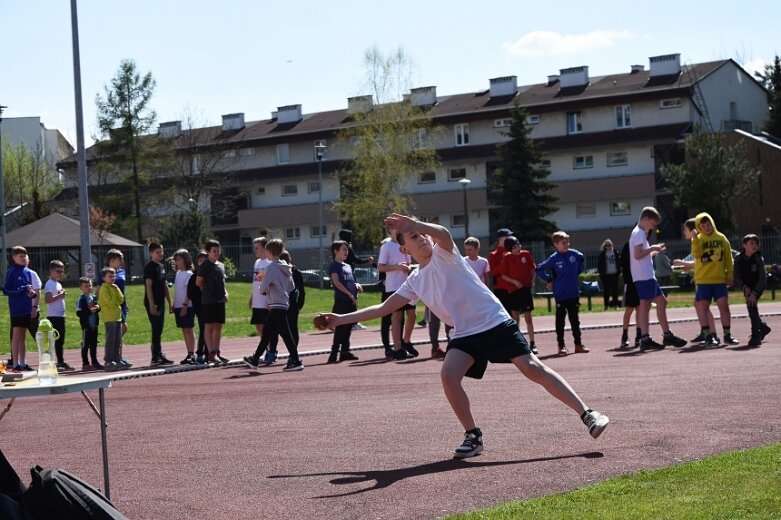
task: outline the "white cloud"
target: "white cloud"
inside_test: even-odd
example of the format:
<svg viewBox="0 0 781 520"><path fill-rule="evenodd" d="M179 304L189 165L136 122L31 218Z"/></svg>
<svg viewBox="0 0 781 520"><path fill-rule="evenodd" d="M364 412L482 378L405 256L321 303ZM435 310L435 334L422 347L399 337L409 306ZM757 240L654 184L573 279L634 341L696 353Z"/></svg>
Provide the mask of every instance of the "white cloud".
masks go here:
<svg viewBox="0 0 781 520"><path fill-rule="evenodd" d="M750 74L753 76L755 72L764 72L765 68L765 65L772 62L760 58L758 59L750 60L742 64L743 68Z"/></svg>
<svg viewBox="0 0 781 520"><path fill-rule="evenodd" d="M501 45L509 55L536 57L540 56L570 54L589 51L613 46L619 41L637 37L628 31L602 30L581 34L562 34L550 31L533 31L523 36L514 43L505 43Z"/></svg>

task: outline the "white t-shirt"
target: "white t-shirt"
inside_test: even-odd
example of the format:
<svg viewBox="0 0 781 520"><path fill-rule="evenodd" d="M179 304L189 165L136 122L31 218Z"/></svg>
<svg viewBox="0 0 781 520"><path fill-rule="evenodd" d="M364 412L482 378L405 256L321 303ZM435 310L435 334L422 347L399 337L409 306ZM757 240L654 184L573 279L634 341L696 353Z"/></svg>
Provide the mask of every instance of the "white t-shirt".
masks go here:
<svg viewBox="0 0 781 520"><path fill-rule="evenodd" d="M410 255L401 252L399 243L388 241L381 246L378 259L378 264L392 265L407 264L411 264L411 259ZM386 272L385 287L385 292L395 292L404 283L408 276L407 273L401 270L395 270Z"/></svg>
<svg viewBox="0 0 781 520"><path fill-rule="evenodd" d="M185 269L186 270L177 271L175 276L173 306L175 308L181 308L187 300L187 287L189 280L193 274L192 271Z"/></svg>
<svg viewBox="0 0 781 520"><path fill-rule="evenodd" d="M47 317L65 317L66 306L64 297L47 304ZM58 282L52 279L48 279L43 290L44 294L49 293L53 296L58 294L62 289L62 285Z"/></svg>
<svg viewBox="0 0 781 520"><path fill-rule="evenodd" d="M465 256L464 258L469 266L473 269L480 280L485 280L484 275L486 273L490 273L490 268L487 259L483 257L478 256L476 260L472 261L469 257Z"/></svg>
<svg viewBox="0 0 781 520"><path fill-rule="evenodd" d="M501 303L477 276L455 247L449 252L435 244L429 263L415 270L396 293L407 299L420 298L429 309L445 323L454 327L450 335L452 339L468 336L489 330L511 319Z"/></svg>
<svg viewBox="0 0 781 520"><path fill-rule="evenodd" d="M629 244L630 264L630 268L633 280L635 282L654 279L654 272L653 263L651 255L646 256L641 259L635 258L635 250L637 245L642 245L644 250L649 247L646 232L636 225L630 236Z"/></svg>
<svg viewBox="0 0 781 520"><path fill-rule="evenodd" d="M33 288L37 291L39 291L42 287L42 282L40 278L35 271L31 270L30 269L31 277L31 284Z"/></svg>
<svg viewBox="0 0 781 520"><path fill-rule="evenodd" d="M268 300L266 295L260 293L260 288L261 282L257 280L257 275L262 272L264 272L266 268L271 262L267 259L256 259L253 270L254 276L253 276L252 299L252 309L268 309Z"/></svg>

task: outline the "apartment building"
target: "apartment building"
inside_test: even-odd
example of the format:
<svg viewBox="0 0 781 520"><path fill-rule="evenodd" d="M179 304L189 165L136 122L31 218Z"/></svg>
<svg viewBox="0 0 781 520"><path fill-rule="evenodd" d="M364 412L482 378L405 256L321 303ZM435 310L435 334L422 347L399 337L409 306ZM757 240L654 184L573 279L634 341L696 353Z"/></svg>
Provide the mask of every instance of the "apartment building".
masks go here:
<svg viewBox="0 0 781 520"><path fill-rule="evenodd" d="M426 108L436 130L427 142L436 149L442 165L435 171L411 172L405 190L418 216L450 227L456 239L464 238L468 222L469 234L487 239L501 223L493 220L493 203L487 196L487 180L497 164L496 146L507 139L503 134L509 124L511 110L516 103L528 110L532 137L542 150L559 198L558 211L549 218L568 231L582 248L597 245L607 236L628 236L642 206L657 205L670 225L662 232L677 237L681 215L673 208L658 169L667 162L683 160L683 138L697 124L712 130L758 132L768 114L767 92L732 59L683 65L679 54L650 57L648 65L629 65L624 72L591 78L588 66L568 67L539 83L519 86L515 75L490 79L485 89L467 93L439 96L434 85L410 90L409 102ZM247 241L263 232L283 237L291 249L316 248L321 237L330 240L343 225L329 203L339 198L340 188L337 172L350 157L350 146L337 140L339 130L352 123L351 114L372 107L371 95L347 99L347 108L307 114L299 103L278 107L267 120L245 122L243 113L224 115L222 125L203 130L208 137L201 149L219 150L220 158L216 167L231 180L229 193L241 201L230 214L212 215L212 230L224 241ZM161 123L159 133L175 137L185 135L180 122ZM62 161L71 190L75 190L75 161ZM197 202L205 212L219 197ZM319 227L320 200L324 209L324 230ZM326 147L321 161L316 155L315 146ZM199 171L198 155L192 157L193 172Z"/></svg>

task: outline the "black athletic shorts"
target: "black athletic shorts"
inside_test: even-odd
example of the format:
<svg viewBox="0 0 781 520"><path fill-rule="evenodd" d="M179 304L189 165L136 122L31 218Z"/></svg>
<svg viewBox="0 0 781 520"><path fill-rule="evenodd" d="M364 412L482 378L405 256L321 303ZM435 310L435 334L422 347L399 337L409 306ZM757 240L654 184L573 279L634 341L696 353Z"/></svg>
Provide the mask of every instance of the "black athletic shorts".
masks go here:
<svg viewBox="0 0 781 520"><path fill-rule="evenodd" d="M522 313L529 312L534 310L534 304L530 287L522 287L522 288L509 294L509 296L513 310Z"/></svg>
<svg viewBox="0 0 781 520"><path fill-rule="evenodd" d="M22 328L29 329L32 322L32 318L30 314L25 315L17 316L11 316L11 328L15 328L18 327Z"/></svg>
<svg viewBox="0 0 781 520"><path fill-rule="evenodd" d="M634 283L629 283L624 285L624 300L623 307L638 307L640 302L639 296Z"/></svg>
<svg viewBox="0 0 781 520"><path fill-rule="evenodd" d="M201 316L204 324L215 323L225 324L225 302L218 302L220 303L208 304L201 305Z"/></svg>
<svg viewBox="0 0 781 520"><path fill-rule="evenodd" d="M268 308L252 308L252 314L250 323L254 325L260 324L261 325L265 325L268 319L269 313Z"/></svg>
<svg viewBox="0 0 781 520"><path fill-rule="evenodd" d="M476 360L466 373L467 377L481 379L485 372L488 362L495 363L509 363L513 358L531 353L529 345L525 338L518 328L518 324L513 320L509 320L493 328L483 332L451 340L447 349L457 349L466 353Z"/></svg>

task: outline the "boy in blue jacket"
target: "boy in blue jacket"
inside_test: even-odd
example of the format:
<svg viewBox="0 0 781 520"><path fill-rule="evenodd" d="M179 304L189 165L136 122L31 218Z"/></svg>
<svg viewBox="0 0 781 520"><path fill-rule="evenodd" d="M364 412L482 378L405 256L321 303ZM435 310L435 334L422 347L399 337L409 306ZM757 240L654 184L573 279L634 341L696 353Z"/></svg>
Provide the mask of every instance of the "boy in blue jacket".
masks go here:
<svg viewBox="0 0 781 520"><path fill-rule="evenodd" d="M574 340L576 353L586 353L590 352L582 343L578 312L580 303L579 275L584 269L584 256L581 252L569 248L569 235L563 231L557 231L551 236L556 252L536 267L537 275L548 283L548 291L552 288L556 305L556 332L559 355L564 356L568 354L564 341L564 328L565 318L568 314Z"/></svg>
<svg viewBox="0 0 781 520"><path fill-rule="evenodd" d="M9 298L9 306L12 332L11 347L12 358L14 363L12 370L17 372L33 370L26 364L25 356L25 336L31 322L33 314L37 314L37 305L33 305L33 299L37 297L37 293L32 284L32 275L27 266L28 262L27 250L21 246L11 247L11 256L13 263L8 267L2 292Z"/></svg>

